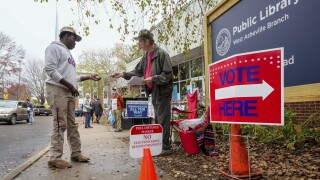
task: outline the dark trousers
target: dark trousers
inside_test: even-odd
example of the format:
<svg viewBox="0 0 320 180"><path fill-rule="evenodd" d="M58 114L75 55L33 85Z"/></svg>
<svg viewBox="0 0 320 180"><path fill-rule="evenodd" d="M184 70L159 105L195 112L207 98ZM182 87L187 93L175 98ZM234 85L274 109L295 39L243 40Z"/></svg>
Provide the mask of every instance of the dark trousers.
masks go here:
<svg viewBox="0 0 320 180"><path fill-rule="evenodd" d="M95 113L96 115L96 120L98 124L100 120L102 115L97 113Z"/></svg>
<svg viewBox="0 0 320 180"><path fill-rule="evenodd" d="M156 123L161 125L163 129L163 139L162 148L163 150L167 150L171 148L170 143L170 127L171 109L171 96L166 96L168 97L164 97L158 98L152 97L152 102L154 107L155 115L155 121Z"/></svg>
<svg viewBox="0 0 320 180"><path fill-rule="evenodd" d="M85 127L89 127L90 125L91 113L89 112L85 112Z"/></svg>

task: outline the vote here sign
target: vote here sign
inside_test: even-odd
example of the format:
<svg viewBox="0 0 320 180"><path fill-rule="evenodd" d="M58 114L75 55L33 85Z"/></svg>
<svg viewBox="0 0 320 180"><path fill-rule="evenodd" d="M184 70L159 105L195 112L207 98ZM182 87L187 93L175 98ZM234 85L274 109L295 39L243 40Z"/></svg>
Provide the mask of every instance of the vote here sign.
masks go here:
<svg viewBox="0 0 320 180"><path fill-rule="evenodd" d="M210 109L212 122L238 124L250 124L273 125L283 125L284 116L283 83L283 48L279 48L277 49L272 49L239 54L232 56L216 62L209 65L210 89Z"/></svg>
<svg viewBox="0 0 320 180"><path fill-rule="evenodd" d="M130 156L133 158L139 158L143 157L143 148L148 147L150 148L151 155L153 156L158 155L161 153L162 149L162 126L158 124L151 124L149 125L137 125L132 127L130 131L130 146L129 150L130 152Z"/></svg>

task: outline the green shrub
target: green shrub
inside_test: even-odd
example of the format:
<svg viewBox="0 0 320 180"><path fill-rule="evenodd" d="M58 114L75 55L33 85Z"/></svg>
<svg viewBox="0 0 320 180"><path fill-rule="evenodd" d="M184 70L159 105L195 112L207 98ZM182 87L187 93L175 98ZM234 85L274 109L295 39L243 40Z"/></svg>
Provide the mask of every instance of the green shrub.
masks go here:
<svg viewBox="0 0 320 180"><path fill-rule="evenodd" d="M301 123L301 122L296 121L295 117L296 113L290 110L285 110L284 121L284 126L278 126L256 125L241 125L241 130L243 135L246 135L251 137L255 140L262 143L279 143L284 145L290 148L294 148L298 145L305 142L307 140L311 139L316 142L320 142L320 130L319 126L320 122L320 113L318 112L312 115L305 121ZM216 124L215 127L217 131L222 131L226 134L229 134L231 128L230 124Z"/></svg>

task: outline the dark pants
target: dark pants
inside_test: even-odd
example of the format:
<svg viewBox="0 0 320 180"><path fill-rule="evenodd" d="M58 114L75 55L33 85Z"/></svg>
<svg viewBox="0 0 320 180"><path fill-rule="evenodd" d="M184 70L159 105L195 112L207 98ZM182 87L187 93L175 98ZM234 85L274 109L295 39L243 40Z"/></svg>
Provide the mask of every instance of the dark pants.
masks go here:
<svg viewBox="0 0 320 180"><path fill-rule="evenodd" d="M97 123L99 123L99 122L101 118L102 114L96 113L95 112L96 118Z"/></svg>
<svg viewBox="0 0 320 180"><path fill-rule="evenodd" d="M94 117L94 113L92 111L90 114L90 118L93 123Z"/></svg>
<svg viewBox="0 0 320 180"><path fill-rule="evenodd" d="M91 114L90 112L85 112L85 127L89 127L90 126Z"/></svg>
<svg viewBox="0 0 320 180"><path fill-rule="evenodd" d="M171 109L171 96L166 96L168 97L164 97L156 99L157 98L152 97L152 102L154 107L155 115L155 121L156 123L161 125L163 129L163 140L162 149L165 150L171 149L170 142L170 127Z"/></svg>

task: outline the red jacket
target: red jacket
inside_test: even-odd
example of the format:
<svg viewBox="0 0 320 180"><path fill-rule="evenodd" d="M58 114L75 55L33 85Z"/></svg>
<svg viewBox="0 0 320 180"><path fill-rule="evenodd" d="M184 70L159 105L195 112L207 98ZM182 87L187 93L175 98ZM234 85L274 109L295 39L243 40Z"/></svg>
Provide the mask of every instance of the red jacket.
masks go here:
<svg viewBox="0 0 320 180"><path fill-rule="evenodd" d="M121 94L117 94L115 97L113 94L112 99L117 99L117 108L118 110L122 110L122 106L124 105L124 102Z"/></svg>

